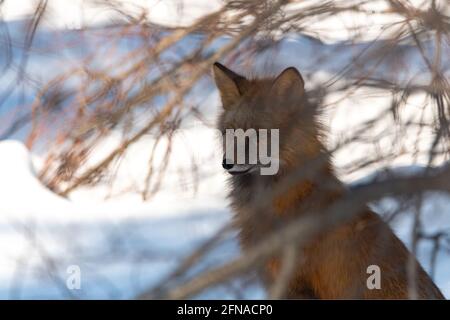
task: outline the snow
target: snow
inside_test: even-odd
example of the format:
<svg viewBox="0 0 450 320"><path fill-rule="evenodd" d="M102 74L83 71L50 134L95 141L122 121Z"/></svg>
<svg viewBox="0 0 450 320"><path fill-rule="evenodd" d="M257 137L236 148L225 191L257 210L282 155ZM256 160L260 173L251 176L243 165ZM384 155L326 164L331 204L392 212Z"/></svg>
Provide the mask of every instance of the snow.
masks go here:
<svg viewBox="0 0 450 320"><path fill-rule="evenodd" d="M144 12L147 18L154 23L169 26L184 26L190 24L200 17L204 15L220 9L222 5L222 1L218 0L191 0L187 1L173 0L128 0L124 1L118 1L120 8L134 16L139 16ZM59 28L79 29L88 26L92 26L101 25L107 23L112 19L116 19L121 16L114 10L108 6L84 0L50 0L48 3L48 11L45 23L47 27L61 29ZM5 20L21 19L30 15L34 12L36 4L32 1L28 0L16 0L12 1L6 1L1 8Z"/></svg>
<svg viewBox="0 0 450 320"><path fill-rule="evenodd" d="M0 193L2 197L0 204L0 281L0 298L129 298L138 293L149 285L157 284L184 257L196 247L214 235L217 230L230 221L230 216L223 194L202 192L197 196L190 199L173 189L162 191L160 196L145 203L133 196L104 201L98 200L103 191L96 188L87 188L76 192L68 199L61 198L44 187L36 178L32 157L24 145L18 141L6 140L0 142ZM423 220L429 232L439 230L448 223L448 211L450 200L448 196L430 193L423 202ZM230 235L201 265L199 269L226 261L238 254L239 250L234 236ZM437 283L448 297L450 293L449 256L441 253L435 274ZM392 224L395 232L408 244L410 235L411 213L403 212ZM80 266L82 285L81 290L67 290L64 286L68 275L66 269L73 265ZM426 269L430 267L431 243L425 243L419 249L418 257ZM233 298L230 292L222 288L215 288L198 296L205 298ZM392 210L398 202L386 198L374 207L380 212ZM260 298L265 296L260 286L254 285L243 294L248 298ZM406 167L394 171L410 173L421 169ZM53 265L53 273L57 275L56 279L47 275L49 264ZM211 185L224 185L217 181ZM91 194L98 192L97 196Z"/></svg>
<svg viewBox="0 0 450 320"><path fill-rule="evenodd" d="M192 249L211 236L223 225L229 221L230 217L224 204L204 199L185 199L173 197L145 202L134 199L123 199L92 203L92 196L90 201L74 201L57 196L43 186L35 176L30 153L20 141L0 141L1 192L0 215L0 297L5 298L22 286L21 298L71 297L66 290L58 290L55 281L42 276L51 260L56 266L54 272L60 277L59 282L65 283L67 268L72 265L81 266L83 290L75 292L76 296L87 298L109 297L130 298L161 277ZM231 238L226 246L221 248L220 259L237 253L237 245ZM115 283L114 290L102 289L102 276ZM94 190L85 190L86 196ZM81 190L75 198L80 198Z"/></svg>
<svg viewBox="0 0 450 320"><path fill-rule="evenodd" d="M360 12L351 11L337 13L332 15L320 17L308 22L308 29L314 34L320 34L324 40L332 42L352 38L360 40L372 40L376 38L381 39L387 37L390 33L382 29L388 24L395 25L396 22L403 21L404 17L393 12L386 0L371 0L364 3ZM170 27L188 26L201 17L221 9L224 4L221 0L117 0L120 9L138 19L143 13L149 22ZM113 20L123 20L122 16L110 6L98 2L85 0L50 0L44 23L46 27L54 29L77 29L108 24ZM2 17L6 20L22 19L31 15L35 11L36 2L29 0L4 1L1 8ZM283 10L283 14L292 15L317 4L315 0L291 2ZM429 8L431 2L420 0L408 0L410 5L425 11ZM347 0L335 0L334 4L339 7L350 7L352 3L357 3L361 1ZM444 0L436 1L438 7Z"/></svg>

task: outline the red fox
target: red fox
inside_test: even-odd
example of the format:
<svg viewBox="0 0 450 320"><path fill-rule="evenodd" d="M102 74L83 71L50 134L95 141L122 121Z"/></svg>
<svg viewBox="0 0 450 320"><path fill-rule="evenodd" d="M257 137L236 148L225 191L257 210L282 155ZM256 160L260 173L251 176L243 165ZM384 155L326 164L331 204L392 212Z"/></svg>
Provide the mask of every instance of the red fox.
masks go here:
<svg viewBox="0 0 450 320"><path fill-rule="evenodd" d="M235 220L240 232L240 241L244 251L259 241L283 223L310 212L319 212L340 198L346 190L344 184L337 178L322 140L323 130L318 118L319 110L308 101L301 74L293 67L287 68L275 78L248 79L228 69L217 62L213 67L214 79L218 88L223 106L218 121L218 127L225 136L226 129L279 129L279 171L273 175L261 175L258 170L261 164L240 164L224 159L223 166L230 174L230 198ZM298 262L291 276L284 298L337 299L409 299L408 263L415 262L417 299L444 299L443 295L417 261L384 221L367 207L349 222L322 233L300 249ZM264 210L253 212L253 207L262 191L273 190L281 180L299 170L306 164L320 157L327 159L321 167L319 179L300 180L284 194L275 198ZM280 274L281 260L274 258L266 262L260 273L265 284L269 289ZM367 284L369 265L379 267L381 281L379 288L369 288Z"/></svg>

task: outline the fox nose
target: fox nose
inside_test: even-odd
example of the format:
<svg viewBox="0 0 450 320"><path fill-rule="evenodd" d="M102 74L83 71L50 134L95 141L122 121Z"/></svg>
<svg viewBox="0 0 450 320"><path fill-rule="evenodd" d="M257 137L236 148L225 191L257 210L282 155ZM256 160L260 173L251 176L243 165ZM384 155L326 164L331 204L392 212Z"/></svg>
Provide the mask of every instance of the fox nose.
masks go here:
<svg viewBox="0 0 450 320"><path fill-rule="evenodd" d="M229 169L233 168L234 165L231 163L227 163L226 159L224 158L223 157L222 167L226 170L231 170Z"/></svg>

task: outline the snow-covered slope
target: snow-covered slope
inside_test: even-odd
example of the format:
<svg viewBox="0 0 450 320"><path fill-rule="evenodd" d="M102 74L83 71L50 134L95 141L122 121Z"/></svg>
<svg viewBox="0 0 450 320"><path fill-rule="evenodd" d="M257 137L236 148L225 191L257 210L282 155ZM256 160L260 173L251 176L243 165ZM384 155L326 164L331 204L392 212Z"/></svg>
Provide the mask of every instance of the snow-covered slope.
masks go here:
<svg viewBox="0 0 450 320"><path fill-rule="evenodd" d="M153 201L143 202L135 198L106 201L72 201L55 195L38 181L34 172L30 154L21 141L0 141L0 298L16 297L43 298L53 297L68 298L75 296L86 298L103 297L130 298L151 283L156 282L169 271L178 261L228 221L230 217L223 203L209 199L166 198L162 197ZM69 291L65 286L67 268L73 265L80 266L82 285L81 290ZM215 259L222 259L237 253L237 247L231 239Z"/></svg>
<svg viewBox="0 0 450 320"><path fill-rule="evenodd" d="M85 194L95 192L95 188L78 192L78 201L62 198L52 193L36 179L30 153L20 141L0 141L0 195L0 284L0 298L69 298L73 297L88 298L129 298L143 290L146 286L158 283L179 261L212 235L230 220L230 214L226 208L223 195L217 194L206 199L196 198L176 197L171 190L162 191L162 197L146 203L137 198L103 201L94 201ZM448 223L449 196L430 194L425 199L423 209L428 232L435 231ZM203 266L228 260L239 253L234 236L230 235L225 242L209 255ZM450 275L448 271L450 257L443 255L437 260L436 281L446 295L450 295ZM405 242L409 244L411 216L404 213L394 221L393 228ZM68 268L74 265L81 267L81 290L68 290L65 283L68 278ZM419 259L429 271L430 263L431 243L425 243L419 249ZM201 297L213 298L234 297L228 291L217 288L203 293ZM388 211L397 205L393 199L386 199L376 206L379 212ZM265 296L260 288L253 286L243 296L250 298L260 298Z"/></svg>

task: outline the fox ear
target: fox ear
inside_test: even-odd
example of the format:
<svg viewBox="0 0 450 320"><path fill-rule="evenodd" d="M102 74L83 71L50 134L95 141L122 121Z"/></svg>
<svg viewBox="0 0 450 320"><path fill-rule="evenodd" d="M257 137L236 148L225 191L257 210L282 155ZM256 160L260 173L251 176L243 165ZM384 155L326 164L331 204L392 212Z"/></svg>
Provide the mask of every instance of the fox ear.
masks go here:
<svg viewBox="0 0 450 320"><path fill-rule="evenodd" d="M294 67L289 67L280 73L280 74L275 80L272 86L271 90L275 95L280 96L284 96L296 94L300 95L304 95L304 81L299 71Z"/></svg>
<svg viewBox="0 0 450 320"><path fill-rule="evenodd" d="M213 66L213 73L215 82L219 90L224 108L227 108L232 105L236 103L241 96L239 85L245 81L245 78L239 75L217 62Z"/></svg>

